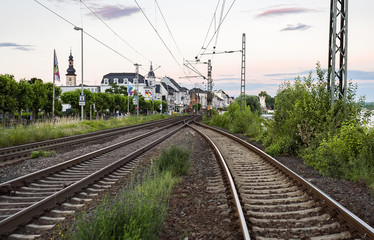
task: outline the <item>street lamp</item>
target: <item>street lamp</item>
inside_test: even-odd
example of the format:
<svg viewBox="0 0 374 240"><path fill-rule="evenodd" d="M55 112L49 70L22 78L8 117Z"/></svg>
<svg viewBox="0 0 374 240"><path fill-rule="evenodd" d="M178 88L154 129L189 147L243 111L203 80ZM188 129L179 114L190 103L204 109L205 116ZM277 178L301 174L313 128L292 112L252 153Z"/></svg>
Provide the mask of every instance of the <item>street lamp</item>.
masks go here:
<svg viewBox="0 0 374 240"><path fill-rule="evenodd" d="M81 93L82 97L84 95L83 92L83 28L81 28L76 26L75 25L74 30L81 31ZM81 119L83 122L83 116L84 106L82 103L81 108Z"/></svg>

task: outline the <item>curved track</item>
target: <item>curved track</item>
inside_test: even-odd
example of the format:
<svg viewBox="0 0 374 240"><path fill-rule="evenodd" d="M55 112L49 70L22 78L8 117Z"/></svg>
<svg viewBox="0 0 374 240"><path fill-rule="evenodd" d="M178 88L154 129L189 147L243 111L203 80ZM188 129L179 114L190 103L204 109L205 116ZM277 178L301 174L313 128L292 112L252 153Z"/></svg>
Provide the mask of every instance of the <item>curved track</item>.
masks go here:
<svg viewBox="0 0 374 240"><path fill-rule="evenodd" d="M241 223L243 228L247 225L247 229L243 229L243 236L247 240L246 231L254 239L351 239L359 238L364 239L374 239L374 229L369 226L327 195L265 153L242 140L224 132L202 125L193 127L216 148L216 155L222 157L229 171L227 175L233 177L240 200L238 208L239 215L245 215L245 223ZM239 212L242 206L243 213Z"/></svg>
<svg viewBox="0 0 374 240"><path fill-rule="evenodd" d="M58 222L63 220L64 215L72 213L72 210L80 208L85 201L91 201L95 194L105 188L108 188L124 175L128 173L131 166L131 161L169 137L181 129L185 124L183 119L178 120L165 126L130 139L79 157L70 160L49 168L0 184L0 237L9 235L10 233L21 226L26 226L24 232L32 231L37 232L43 229L50 229ZM31 219L43 215L46 211L50 213L47 217L43 216L37 221L41 224L30 224L26 225ZM12 235L11 238L15 239L19 239L17 235ZM38 237L36 235L25 235L30 236ZM49 222L44 225L43 222Z"/></svg>

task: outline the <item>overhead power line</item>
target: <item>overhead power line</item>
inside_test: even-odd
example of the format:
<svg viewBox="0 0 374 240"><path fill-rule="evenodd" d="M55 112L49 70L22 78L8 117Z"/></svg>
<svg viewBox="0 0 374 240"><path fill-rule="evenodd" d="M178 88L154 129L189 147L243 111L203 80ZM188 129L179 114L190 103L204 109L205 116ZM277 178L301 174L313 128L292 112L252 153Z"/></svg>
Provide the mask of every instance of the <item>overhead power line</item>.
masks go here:
<svg viewBox="0 0 374 240"><path fill-rule="evenodd" d="M207 47L203 47L203 51L204 52L200 53L200 57L204 54L206 50L211 43L217 33L220 29L220 28L228 15L228 14L231 10L233 6L236 1L237 0L233 0L233 1L226 13L222 20L219 24L213 35L210 40L206 46ZM198 60L201 58L196 59Z"/></svg>
<svg viewBox="0 0 374 240"><path fill-rule="evenodd" d="M186 74L184 70L181 66L179 62L177 60L174 55L169 48L158 32L157 30L147 16L137 1L138 0L134 0L137 5L139 9L143 14L149 23L160 39L172 57L177 64L183 72L185 74Z"/></svg>
<svg viewBox="0 0 374 240"><path fill-rule="evenodd" d="M219 0L216 7L211 21L207 32L205 38L203 42L202 47L199 51L199 54L198 52L197 56L200 55L200 51L203 50L207 39L211 28L213 23L214 22L216 17L216 13L218 9L220 1L221 0Z"/></svg>
<svg viewBox="0 0 374 240"><path fill-rule="evenodd" d="M181 51L171 31L164 16L162 11L157 1L158 0L155 0L155 2L160 12L166 26L174 42L174 43L176 46L180 54L183 58L184 59L183 53Z"/></svg>
<svg viewBox="0 0 374 240"><path fill-rule="evenodd" d="M151 61L151 60L147 58L142 54L138 51L125 40L110 27L102 18L93 11L90 7L85 4L83 0L81 0L81 3L95 16L108 28L111 32L121 40L129 47L145 59L149 61Z"/></svg>
<svg viewBox="0 0 374 240"><path fill-rule="evenodd" d="M83 31L87 36L91 37L91 38L104 46L114 52L128 61L134 64L134 62L116 50L112 48L98 39L92 35L88 33L89 32L83 30ZM40 5L47 9L49 11L57 16L66 22L74 27L78 25L73 24L73 23L57 13L43 4L38 1L39 0L33 0L36 2Z"/></svg>

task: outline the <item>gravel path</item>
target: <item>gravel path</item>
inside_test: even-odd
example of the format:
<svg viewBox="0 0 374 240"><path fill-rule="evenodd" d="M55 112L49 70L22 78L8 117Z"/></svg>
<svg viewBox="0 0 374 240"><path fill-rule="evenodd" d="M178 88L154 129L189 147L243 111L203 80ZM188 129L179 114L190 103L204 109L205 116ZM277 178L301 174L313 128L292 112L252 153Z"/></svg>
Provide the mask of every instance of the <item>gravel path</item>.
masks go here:
<svg viewBox="0 0 374 240"><path fill-rule="evenodd" d="M184 177L182 182L177 186L171 199L167 222L160 235L160 239L180 239L187 236L191 239L241 239L238 225L233 218L230 203L225 202L223 193L218 194L209 192L210 183L218 176L217 167L214 166L215 160L208 146L200 136L189 129L184 129L172 139L166 141L158 147L156 151L146 157L145 162L149 161L149 157L153 158L157 157L162 149L166 148L172 145L183 146L193 149L192 166L190 174ZM304 164L301 159L292 157L280 157L275 158L291 169L311 182L366 222L374 228L374 194L363 184L330 178L322 176L315 170ZM98 145L92 144L80 148L62 152L51 158L40 158L26 161L18 165L5 167L0 169L0 182L50 166L65 159L70 159L84 152L90 152L103 146L102 144ZM261 148L262 146L257 143L252 143ZM131 138L129 134L123 137ZM240 136L248 141L250 139ZM114 144L110 142L105 145Z"/></svg>

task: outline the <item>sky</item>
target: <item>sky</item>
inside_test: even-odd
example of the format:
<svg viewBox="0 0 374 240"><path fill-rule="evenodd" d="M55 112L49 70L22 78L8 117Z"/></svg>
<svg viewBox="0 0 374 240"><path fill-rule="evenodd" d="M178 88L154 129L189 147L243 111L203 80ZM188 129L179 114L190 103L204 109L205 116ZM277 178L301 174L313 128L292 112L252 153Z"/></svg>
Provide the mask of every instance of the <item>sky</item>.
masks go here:
<svg viewBox="0 0 374 240"><path fill-rule="evenodd" d="M57 85L66 85L66 72L70 50L72 51L77 77L77 82L81 83L81 32L74 30L74 26L83 27L83 83L89 85L99 85L104 75L113 72L135 72L135 62L141 65L139 73L146 76L152 62L157 78L171 77L181 85L189 88L198 87L206 89L206 80L190 69L188 61L202 75L207 76L207 61L211 58L212 66L213 90L222 89L231 96L237 97L240 92L241 60L242 34L246 33L246 94L257 94L262 91L274 96L282 82L306 75L315 68L316 63L320 62L322 68L327 69L328 51L330 0L266 0L260 1L244 0L78 0L1 0L0 29L0 74L12 74L17 80L35 77L40 78L45 82L51 82L53 78L53 51L56 50L61 78ZM374 31L373 0L355 0L349 2L348 43L348 78L358 85L357 95L366 97L366 101L374 101ZM195 62L196 56L200 63Z"/></svg>

